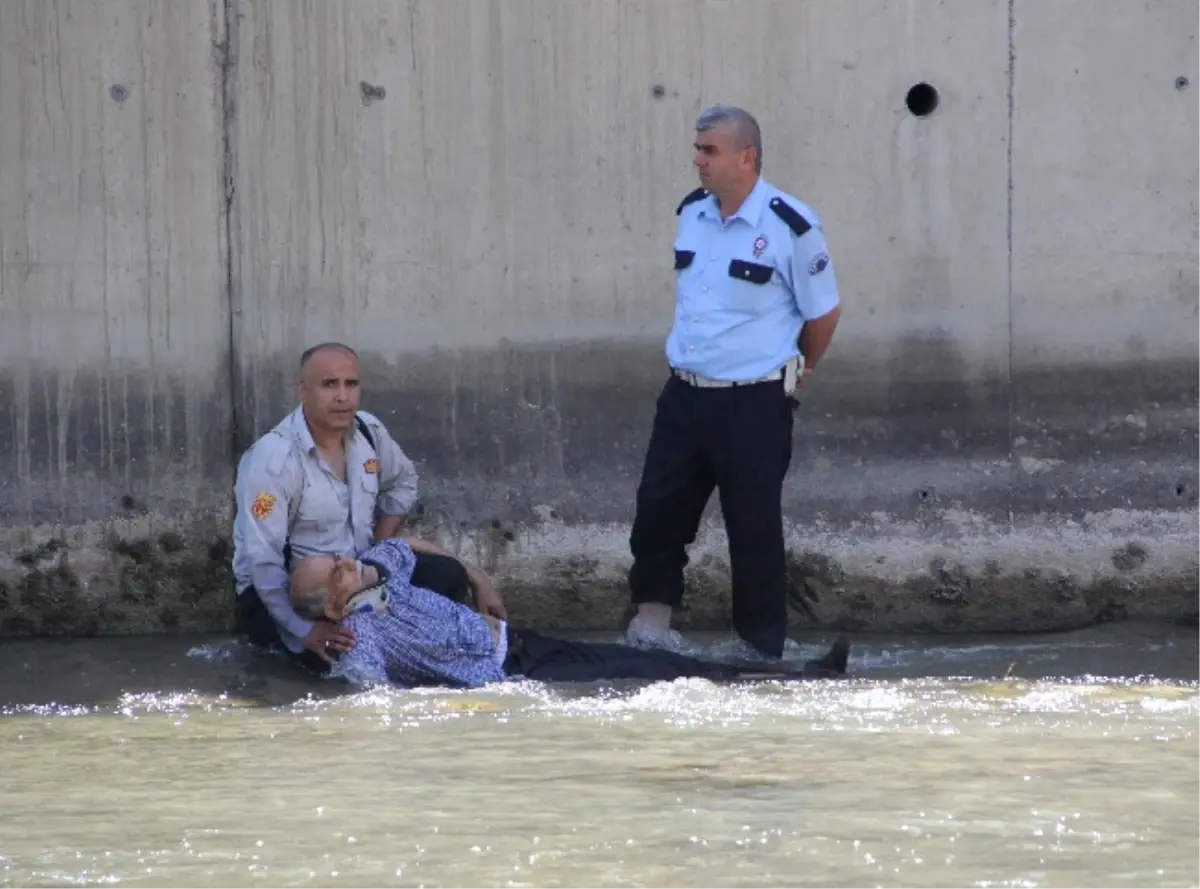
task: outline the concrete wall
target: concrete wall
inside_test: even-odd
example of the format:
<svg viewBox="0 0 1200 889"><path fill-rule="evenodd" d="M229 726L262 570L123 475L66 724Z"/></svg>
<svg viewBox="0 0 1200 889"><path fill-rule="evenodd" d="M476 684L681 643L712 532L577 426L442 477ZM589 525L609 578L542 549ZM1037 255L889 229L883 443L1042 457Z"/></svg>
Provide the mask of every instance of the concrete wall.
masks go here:
<svg viewBox="0 0 1200 889"><path fill-rule="evenodd" d="M290 407L293 363L312 341L343 337L365 354L366 406L382 416L422 470L422 531L498 573L516 620L548 627L615 627L623 618L632 500L658 389L673 298L669 253L678 199L692 187L690 125L701 107L719 99L749 106L765 128L767 177L817 207L827 228L846 302L843 326L798 416L794 468L785 494L794 583L809 590L821 625L916 629L1029 628L1195 612L1197 533L1197 71L1195 6L1178 0L1139 6L1118 0L981 0L973 2L594 0L562 5L526 0L74 2L44 0L0 6L1 381L14 422L0 431L0 518L11 559L0 558L0 625L6 632L220 627L227 593L228 491L235 454ZM694 554L688 623L725 625L728 565L716 507ZM937 86L941 105L925 119L909 114L903 96L919 80Z"/></svg>
<svg viewBox="0 0 1200 889"><path fill-rule="evenodd" d="M232 479L228 300L225 267L221 78L212 47L224 38L221 2L147 3L124 0L17 0L0 4L0 419L0 631L139 631L219 624L224 618L218 588L227 581L225 516Z"/></svg>

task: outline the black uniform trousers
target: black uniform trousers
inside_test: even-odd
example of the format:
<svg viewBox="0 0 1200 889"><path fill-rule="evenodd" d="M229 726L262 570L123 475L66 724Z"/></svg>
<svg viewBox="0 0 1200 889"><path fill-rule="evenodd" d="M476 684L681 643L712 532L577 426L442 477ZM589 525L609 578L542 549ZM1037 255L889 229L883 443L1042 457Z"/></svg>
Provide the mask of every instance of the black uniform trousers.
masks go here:
<svg viewBox="0 0 1200 889"><path fill-rule="evenodd" d="M286 652L302 665L319 674L329 673L330 665L317 655L306 649L297 654L290 651L283 644L276 625L253 585L237 597L237 627L253 645L266 648L277 648ZM454 557L424 552L415 552L415 564L411 583L465 604L470 602L469 578L465 566Z"/></svg>
<svg viewBox="0 0 1200 889"><path fill-rule="evenodd" d="M740 637L768 656L781 657L787 629L786 566L782 521L782 484L791 461L794 401L784 393L782 380L715 388L696 387L672 375L660 394L636 501L636 514L630 538L633 562L628 579L633 602L659 602L675 607L683 600L686 547L694 542L703 512L715 486L718 490L728 538L732 580L733 627Z"/></svg>

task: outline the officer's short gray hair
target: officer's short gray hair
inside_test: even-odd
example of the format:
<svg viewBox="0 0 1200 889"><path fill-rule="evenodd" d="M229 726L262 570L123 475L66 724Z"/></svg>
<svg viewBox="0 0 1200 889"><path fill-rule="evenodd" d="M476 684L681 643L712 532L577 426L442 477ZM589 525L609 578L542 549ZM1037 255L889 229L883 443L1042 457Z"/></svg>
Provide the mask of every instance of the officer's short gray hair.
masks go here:
<svg viewBox="0 0 1200 889"><path fill-rule="evenodd" d="M754 116L740 107L717 104L706 109L696 118L695 129L699 132L705 132L722 125L728 125L739 150L752 146L756 153L755 166L756 172L761 172L763 155L761 129Z"/></svg>

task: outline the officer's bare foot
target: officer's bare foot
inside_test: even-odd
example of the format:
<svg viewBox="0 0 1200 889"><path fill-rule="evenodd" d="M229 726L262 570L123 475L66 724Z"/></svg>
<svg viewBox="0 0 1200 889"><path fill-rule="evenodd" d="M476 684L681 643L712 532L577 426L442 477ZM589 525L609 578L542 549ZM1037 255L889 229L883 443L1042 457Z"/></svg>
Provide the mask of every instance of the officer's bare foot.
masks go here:
<svg viewBox="0 0 1200 889"><path fill-rule="evenodd" d="M635 647L664 649L680 652L687 647L681 635L670 627L670 609L663 610L664 606L646 608L644 605L630 622L625 635L625 643Z"/></svg>

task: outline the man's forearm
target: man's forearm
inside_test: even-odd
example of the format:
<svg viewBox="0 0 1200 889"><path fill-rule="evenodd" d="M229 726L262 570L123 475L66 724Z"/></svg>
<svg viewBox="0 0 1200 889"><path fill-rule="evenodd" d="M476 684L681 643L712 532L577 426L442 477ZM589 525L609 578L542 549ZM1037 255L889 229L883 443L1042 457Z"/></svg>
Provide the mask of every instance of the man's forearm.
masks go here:
<svg viewBox="0 0 1200 889"><path fill-rule="evenodd" d="M488 576L480 569L468 563L462 562L466 570L470 587L474 590L478 588L481 582L485 582L489 581Z"/></svg>
<svg viewBox="0 0 1200 889"><path fill-rule="evenodd" d="M295 644L301 644L313 627L313 623L299 616L292 606L287 591L281 589L259 590L258 595L280 631L281 637L289 649L293 649ZM287 635L293 636L293 645L288 645Z"/></svg>
<svg viewBox="0 0 1200 889"><path fill-rule="evenodd" d="M405 516L401 515L378 515L374 529L374 537L376 541L392 538L398 536L398 533L405 520Z"/></svg>
<svg viewBox="0 0 1200 889"><path fill-rule="evenodd" d="M830 345L840 317L840 306L822 316L805 322L801 330L798 343L800 350L804 356L806 368L811 369L820 361Z"/></svg>

